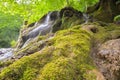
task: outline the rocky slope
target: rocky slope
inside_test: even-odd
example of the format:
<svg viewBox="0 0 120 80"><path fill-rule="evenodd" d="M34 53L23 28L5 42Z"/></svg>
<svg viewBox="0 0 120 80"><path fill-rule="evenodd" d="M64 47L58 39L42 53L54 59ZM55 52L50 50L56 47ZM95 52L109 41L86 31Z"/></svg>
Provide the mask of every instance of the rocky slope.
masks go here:
<svg viewBox="0 0 120 80"><path fill-rule="evenodd" d="M60 11L57 11L49 13L41 18L38 22L34 23L31 23L34 25L24 25L23 28L20 33L17 46L14 52L14 56L11 58L0 63L0 80L119 80L120 78L120 64L119 66L120 58L120 44L119 46L120 40L119 41L120 33L120 25L103 23L98 21L90 22L91 21L87 15L82 13L79 11L75 10L72 8L65 8ZM41 30L37 31L36 32L36 28L39 29ZM46 23L44 22L49 21ZM33 36L34 31L35 33ZM49 16L47 15L50 14ZM42 29L41 27L42 24Z"/></svg>

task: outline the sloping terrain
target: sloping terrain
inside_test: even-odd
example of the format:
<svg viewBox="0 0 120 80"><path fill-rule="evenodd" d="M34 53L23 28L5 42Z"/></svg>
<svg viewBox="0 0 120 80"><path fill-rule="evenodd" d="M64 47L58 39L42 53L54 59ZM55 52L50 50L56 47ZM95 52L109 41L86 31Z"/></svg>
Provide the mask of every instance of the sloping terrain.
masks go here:
<svg viewBox="0 0 120 80"><path fill-rule="evenodd" d="M87 17L86 17L80 12L71 8L65 8L60 11L59 12L59 17L54 14L50 16L51 20L49 21L50 25L53 23L52 27L52 31L48 32L48 34L44 35L43 36L40 32L36 37L29 35L31 31L35 30L41 24L46 20L46 16L40 19L37 23L38 26L34 25L32 26L24 25L23 29L22 29L18 40L18 44L14 53L14 57L13 57L9 60L0 63L1 68L0 79L1 80L119 80L120 75L119 71L120 71L119 59L120 61L119 50L119 45L120 29L120 25L112 24L105 23L97 21L95 22L86 22ZM113 76L110 79L109 76ZM107 49L109 51L106 53ZM104 74L105 71L107 75ZM109 41L109 40L113 40L114 41ZM56 21L51 21L54 20ZM118 51L117 53L115 52Z"/></svg>

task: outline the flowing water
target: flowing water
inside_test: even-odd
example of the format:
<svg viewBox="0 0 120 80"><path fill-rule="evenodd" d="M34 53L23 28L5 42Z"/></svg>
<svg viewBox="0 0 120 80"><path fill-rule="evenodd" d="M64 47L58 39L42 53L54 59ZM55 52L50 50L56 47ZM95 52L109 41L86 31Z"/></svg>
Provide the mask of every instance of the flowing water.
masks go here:
<svg viewBox="0 0 120 80"><path fill-rule="evenodd" d="M46 34L51 32L52 30L52 28L56 19L59 17L59 15L60 14L56 13L57 14L51 17L51 15L54 13L52 12L48 13L49 14L45 17L45 21L42 23L37 27L28 33L28 37L31 38L33 38L39 35L46 35ZM58 17L54 19L51 18L56 17ZM38 24L39 24L39 23L38 22Z"/></svg>
<svg viewBox="0 0 120 80"><path fill-rule="evenodd" d="M89 15L84 13L83 12L84 21L85 19L85 24L88 23L89 19Z"/></svg>
<svg viewBox="0 0 120 80"><path fill-rule="evenodd" d="M38 36L39 35L45 35L52 32L52 29L55 22L59 17L59 12L52 11L54 12L49 12L45 18L43 22L44 23L39 24L41 23L36 23L37 27L29 32L27 36L25 37L27 38L23 46L21 47L24 48L31 40L32 39Z"/></svg>
<svg viewBox="0 0 120 80"><path fill-rule="evenodd" d="M0 61L1 61L11 58L13 55L13 49L11 48L1 48L0 51Z"/></svg>

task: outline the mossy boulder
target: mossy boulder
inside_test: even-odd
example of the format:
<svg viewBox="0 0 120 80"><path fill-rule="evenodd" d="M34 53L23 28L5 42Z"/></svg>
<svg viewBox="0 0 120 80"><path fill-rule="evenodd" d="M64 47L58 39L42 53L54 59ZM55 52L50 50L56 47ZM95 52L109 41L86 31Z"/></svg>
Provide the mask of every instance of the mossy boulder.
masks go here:
<svg viewBox="0 0 120 80"><path fill-rule="evenodd" d="M91 73L94 75L88 74L89 71L97 70L96 69L90 56L91 38L92 34L86 31L81 29L81 26L75 26L75 27L65 30L58 31L53 38L47 41L47 42L51 42L53 44L44 47L43 49L28 56L25 56L20 59L16 61L12 64L2 70L0 74L0 79L3 80L59 80L81 80L85 79L90 80L96 79L96 75L95 73ZM28 47L30 47L33 45L31 44L32 45Z"/></svg>

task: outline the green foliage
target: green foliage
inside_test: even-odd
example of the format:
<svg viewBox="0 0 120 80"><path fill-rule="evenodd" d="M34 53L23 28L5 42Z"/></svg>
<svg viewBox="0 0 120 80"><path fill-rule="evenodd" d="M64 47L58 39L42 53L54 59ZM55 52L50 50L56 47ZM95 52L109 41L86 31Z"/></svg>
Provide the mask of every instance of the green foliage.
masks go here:
<svg viewBox="0 0 120 80"><path fill-rule="evenodd" d="M14 40L12 40L11 43L10 41L11 47L15 47L17 42Z"/></svg>
<svg viewBox="0 0 120 80"><path fill-rule="evenodd" d="M80 11L86 12L84 11L86 11L88 6L91 6L98 2L100 0L67 0L69 1L69 5Z"/></svg>
<svg viewBox="0 0 120 80"><path fill-rule="evenodd" d="M14 0L12 1L9 0L5 1L4 0L0 2L0 5L1 11L5 13L9 13L13 15L17 14L24 18L25 20L29 20L30 23L34 21L36 21L45 14L49 12L47 11L57 10L62 8L60 7L64 7L65 3L65 1L63 0L55 0L57 1L53 0L21 0L18 2Z"/></svg>
<svg viewBox="0 0 120 80"><path fill-rule="evenodd" d="M120 15L118 15L114 17L114 21L120 21Z"/></svg>
<svg viewBox="0 0 120 80"><path fill-rule="evenodd" d="M64 7L67 6L71 6L78 10L85 11L86 11L86 8L91 5L95 4L98 0L18 0L20 1L14 0L5 0L7 1L1 0L0 5L0 10L1 8L0 12L1 11L5 13L9 13L13 15L17 14L23 17L24 17L24 19L29 21L30 23L36 21L45 14L49 12L47 11L59 10Z"/></svg>
<svg viewBox="0 0 120 80"><path fill-rule="evenodd" d="M15 15L5 14L1 12L0 13L0 47L10 47L11 46L10 43L12 40L16 40L19 32L20 27L22 23L22 17L21 19L19 15Z"/></svg>

